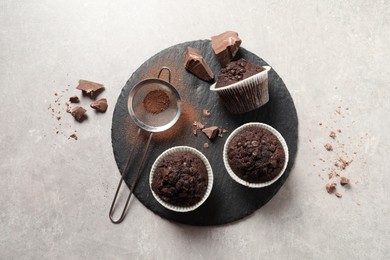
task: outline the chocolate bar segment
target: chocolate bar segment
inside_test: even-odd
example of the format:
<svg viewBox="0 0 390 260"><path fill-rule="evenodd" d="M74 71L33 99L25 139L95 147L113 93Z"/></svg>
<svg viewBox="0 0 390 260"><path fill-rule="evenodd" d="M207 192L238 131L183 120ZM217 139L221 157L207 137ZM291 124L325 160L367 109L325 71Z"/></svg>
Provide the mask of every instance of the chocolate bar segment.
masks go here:
<svg viewBox="0 0 390 260"><path fill-rule="evenodd" d="M81 90L82 90L83 94L93 97L100 93L100 92L104 90L104 85L99 83L94 82L85 80L79 80L79 85L75 88Z"/></svg>
<svg viewBox="0 0 390 260"><path fill-rule="evenodd" d="M209 66L204 59L198 50L190 47L188 47L185 56L185 68L193 74L199 78L205 81L211 81L214 79L214 75Z"/></svg>
<svg viewBox="0 0 390 260"><path fill-rule="evenodd" d="M90 106L92 108L98 111L98 112L102 112L102 113L106 112L108 105L107 103L107 99L106 98L102 98L102 99L97 100L93 102Z"/></svg>
<svg viewBox="0 0 390 260"><path fill-rule="evenodd" d="M242 41L241 40L238 36L238 33L233 31L227 31L219 35L211 37L212 47L216 55L218 60L222 67L226 66L234 57L238 51Z"/></svg>

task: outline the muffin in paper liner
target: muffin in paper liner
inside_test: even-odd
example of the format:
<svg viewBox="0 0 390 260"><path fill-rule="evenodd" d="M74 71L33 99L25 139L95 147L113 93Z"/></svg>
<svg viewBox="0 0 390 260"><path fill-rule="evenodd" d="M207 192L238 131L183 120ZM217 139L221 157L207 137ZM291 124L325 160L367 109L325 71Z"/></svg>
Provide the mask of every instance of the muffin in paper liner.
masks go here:
<svg viewBox="0 0 390 260"><path fill-rule="evenodd" d="M230 134L225 143L223 151L223 160L226 170L233 180L242 185L246 186L250 188L260 188L268 186L272 184L278 180L282 176L286 169L288 164L289 158L289 154L288 147L285 140L282 136L277 130L270 126L266 124L253 122L254 123L248 123L241 126L237 128ZM285 155L285 161L282 169L278 175L271 180L266 182L256 183L252 183L244 180L237 176L231 168L228 161L228 147L233 138L243 130L252 127L256 127L265 129L269 131L277 137L283 148Z"/></svg>
<svg viewBox="0 0 390 260"><path fill-rule="evenodd" d="M152 166L149 179L149 185L152 193L154 197L161 205L170 210L178 212L186 212L193 211L204 203L209 196L211 192L213 184L213 172L210 164L208 160L201 152L194 148L187 146L177 146L166 150L160 155L157 158ZM194 205L186 207L173 205L164 201L153 191L152 187L153 177L156 169L161 160L170 154L174 153L176 152L188 152L193 154L197 157L202 160L205 166L207 171L208 181L207 188L205 193L201 200Z"/></svg>
<svg viewBox="0 0 390 260"><path fill-rule="evenodd" d="M251 111L256 109L267 103L269 101L268 84L268 71L272 68L269 66L262 66L264 70L252 76L242 80L224 87L215 88L217 83L212 84L209 90L217 92L222 101L228 110L233 114L239 114Z"/></svg>

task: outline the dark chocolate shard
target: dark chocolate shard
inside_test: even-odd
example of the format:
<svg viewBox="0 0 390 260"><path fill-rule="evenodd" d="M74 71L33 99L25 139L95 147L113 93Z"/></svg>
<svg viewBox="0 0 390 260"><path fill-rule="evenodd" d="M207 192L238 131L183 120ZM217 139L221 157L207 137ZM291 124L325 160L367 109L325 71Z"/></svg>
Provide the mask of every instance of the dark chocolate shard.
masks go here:
<svg viewBox="0 0 390 260"><path fill-rule="evenodd" d="M79 103L80 102L79 98L75 95L73 97L72 95L69 99L70 102L73 103Z"/></svg>
<svg viewBox="0 0 390 260"><path fill-rule="evenodd" d="M214 79L214 75L209 66L204 59L198 50L190 47L188 47L185 56L185 68L193 74L199 78L205 81L211 81Z"/></svg>
<svg viewBox="0 0 390 260"><path fill-rule="evenodd" d="M75 88L81 90L82 90L83 94L87 95L91 97L97 96L100 92L104 90L104 85L99 83L94 82L85 80L79 80L79 85Z"/></svg>
<svg viewBox="0 0 390 260"><path fill-rule="evenodd" d="M340 179L340 184L343 186L347 185L351 182L350 181L347 177L342 176Z"/></svg>
<svg viewBox="0 0 390 260"><path fill-rule="evenodd" d="M219 132L219 128L216 126L210 126L212 127L204 128L202 131L210 140L215 138L217 136Z"/></svg>
<svg viewBox="0 0 390 260"><path fill-rule="evenodd" d="M86 118L86 114L85 116L86 111L85 109L79 106L77 106L71 109L71 114L75 119L76 121L81 122Z"/></svg>
<svg viewBox="0 0 390 260"><path fill-rule="evenodd" d="M227 31L219 35L213 36L211 37L212 47L214 51L221 66L223 67L229 63L235 56L238 51L242 41L241 40L238 36L238 32L229 31Z"/></svg>
<svg viewBox="0 0 390 260"><path fill-rule="evenodd" d="M108 106L107 102L108 101L104 98L97 100L93 102L90 106L92 108L98 111L98 112L102 112L102 113L106 112Z"/></svg>

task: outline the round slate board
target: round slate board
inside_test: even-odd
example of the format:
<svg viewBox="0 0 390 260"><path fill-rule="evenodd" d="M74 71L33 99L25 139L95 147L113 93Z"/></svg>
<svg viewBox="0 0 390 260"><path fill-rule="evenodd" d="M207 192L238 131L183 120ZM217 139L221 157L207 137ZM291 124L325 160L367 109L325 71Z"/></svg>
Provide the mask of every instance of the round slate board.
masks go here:
<svg viewBox="0 0 390 260"><path fill-rule="evenodd" d="M142 80L148 78L156 78L161 67L166 66L170 68L172 72L171 82L181 95L183 102L183 112L178 122L170 129L164 132L154 134L152 141L139 181L135 188L134 193L141 203L158 215L169 220L192 225L221 225L241 219L249 215L269 201L276 193L286 180L294 163L297 150L298 134L298 120L296 110L290 94L282 80L272 68L269 74L269 92L270 100L266 105L254 111L239 115L232 115L228 112L220 101L217 94L209 90L211 83L202 81L184 69L184 55L187 47L193 47L200 51L214 73L217 75L221 68L214 54L209 40L198 40L175 45L160 52L145 62L131 77L123 88L116 104L112 122L112 143L114 155L120 172L123 172L127 158L135 140L137 128L130 118L127 107L128 95L132 87ZM251 189L236 183L229 176L223 164L222 154L224 143L229 133L239 126L248 122L261 122L271 125L280 132L285 139L289 148L289 163L286 171L282 177L271 186L260 189ZM214 174L214 184L210 196L202 206L192 212L184 213L173 212L160 205L152 196L149 186L149 176L151 167L156 158L166 149L181 145L185 145L193 147L201 151L210 161ZM199 121L209 126L215 125L230 130L222 137L218 137L210 142L203 133L193 136L193 121ZM141 136L141 145L134 155L126 181L129 187L138 166L142 151L149 133L144 132ZM244 58L259 65L268 65L265 61L241 47L235 59ZM211 117L204 117L201 111L205 108L211 112ZM205 142L209 143L209 149L202 148ZM163 71L162 78L167 76ZM115 173L119 181L120 175ZM128 217L131 217L131 210Z"/></svg>

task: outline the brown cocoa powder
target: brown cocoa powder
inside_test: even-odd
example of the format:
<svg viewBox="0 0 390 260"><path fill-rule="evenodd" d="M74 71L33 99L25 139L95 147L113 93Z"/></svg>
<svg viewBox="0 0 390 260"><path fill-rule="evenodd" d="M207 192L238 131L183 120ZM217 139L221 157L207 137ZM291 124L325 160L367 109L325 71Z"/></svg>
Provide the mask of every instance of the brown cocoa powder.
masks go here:
<svg viewBox="0 0 390 260"><path fill-rule="evenodd" d="M160 113L164 111L168 108L170 103L169 96L164 91L160 90L153 90L148 93L145 97L143 101L144 108L145 108L147 112L151 113L156 114Z"/></svg>

